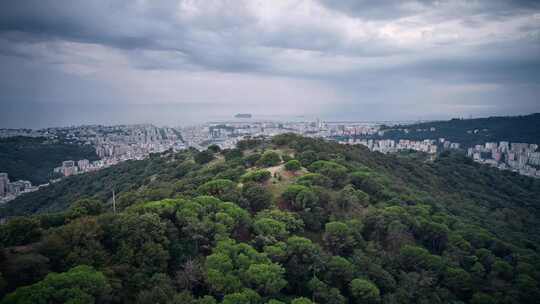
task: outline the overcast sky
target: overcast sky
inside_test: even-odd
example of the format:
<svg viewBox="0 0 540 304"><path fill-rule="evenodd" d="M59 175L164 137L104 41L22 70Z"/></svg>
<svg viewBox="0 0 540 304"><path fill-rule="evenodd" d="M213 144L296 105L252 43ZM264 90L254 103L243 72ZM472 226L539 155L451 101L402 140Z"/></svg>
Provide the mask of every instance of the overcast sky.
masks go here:
<svg viewBox="0 0 540 304"><path fill-rule="evenodd" d="M0 127L37 126L83 123L159 122L170 124L182 119L175 116L204 117L206 113L227 115L239 111L263 115L294 115L319 116L330 119L425 119L495 115L525 114L540 111L540 1L501 1L497 0L439 1L284 0L222 1L215 0L155 1L136 0L114 1L31 1L0 1Z"/></svg>

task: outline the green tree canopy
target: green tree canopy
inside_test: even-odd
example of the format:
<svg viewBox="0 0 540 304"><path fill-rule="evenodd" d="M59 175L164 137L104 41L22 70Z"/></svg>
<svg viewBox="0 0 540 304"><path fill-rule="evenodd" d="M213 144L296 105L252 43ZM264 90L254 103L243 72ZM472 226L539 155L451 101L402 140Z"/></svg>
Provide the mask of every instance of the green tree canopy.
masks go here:
<svg viewBox="0 0 540 304"><path fill-rule="evenodd" d="M78 266L63 273L51 273L43 280L35 284L28 286L19 288L14 292L7 296L1 303L18 303L22 304L31 303L82 303L87 304L99 302L103 298L110 293L111 288L105 276L91 267L87 266Z"/></svg>

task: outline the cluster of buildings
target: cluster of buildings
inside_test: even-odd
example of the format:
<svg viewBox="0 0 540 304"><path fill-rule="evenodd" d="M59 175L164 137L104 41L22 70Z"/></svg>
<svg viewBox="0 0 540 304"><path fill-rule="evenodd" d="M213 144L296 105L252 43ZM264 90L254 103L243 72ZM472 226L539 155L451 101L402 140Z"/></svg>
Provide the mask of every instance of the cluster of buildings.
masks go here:
<svg viewBox="0 0 540 304"><path fill-rule="evenodd" d="M62 165L54 169L55 174L65 177L77 174L99 170L126 160L139 160L145 158L152 153L160 153L171 149L177 151L185 148L180 131L176 129L166 127L162 128L156 127L152 125L120 125L116 126L86 126L74 127L64 130L63 136L67 141L82 144L90 145L94 147L99 160L91 161L84 159L76 161L72 160L67 160L63 161Z"/></svg>
<svg viewBox="0 0 540 304"><path fill-rule="evenodd" d="M348 140L339 142L343 144L359 144L367 147L369 150L384 153L395 153L401 151L416 151L431 154L435 154L442 149L442 150L453 149L459 149L461 144L451 142L440 137L438 140L428 139L418 141L403 139L398 140L388 139L363 139L349 138Z"/></svg>
<svg viewBox="0 0 540 304"><path fill-rule="evenodd" d="M15 181L11 182L9 179L8 173L0 173L0 203L4 203L9 201L13 199L22 194L38 190L41 186L39 187L33 186L30 181L22 180Z"/></svg>
<svg viewBox="0 0 540 304"><path fill-rule="evenodd" d="M186 147L193 147L198 149L202 149L209 145L215 144L219 146L223 149L234 147L238 141L246 137L270 137L285 133L293 133L302 135L308 137L315 137L332 139L338 137L349 137L365 135L373 135L380 132L380 124L374 123L346 122L325 122L318 119L316 121L310 122L302 122L292 121L288 122L264 121L253 121L223 122L209 123L180 129Z"/></svg>
<svg viewBox="0 0 540 304"><path fill-rule="evenodd" d="M359 144L367 147L369 150L384 153L395 153L401 151L419 151L431 154L436 154L438 149L437 145L434 140L429 140L429 139L421 141L405 140L401 140L397 141L390 139L375 140L371 139L367 140L365 139L361 140L349 139L348 144Z"/></svg>
<svg viewBox="0 0 540 304"><path fill-rule="evenodd" d="M78 174L95 171L117 164L119 161L112 158L107 159L97 160L91 162L86 159L75 161L71 160L63 161L61 166L54 168L53 172L55 176L62 177L66 177Z"/></svg>
<svg viewBox="0 0 540 304"><path fill-rule="evenodd" d="M467 149L467 155L477 162L490 165L503 170L511 170L520 174L535 177L540 177L540 152L537 144L519 143L511 143L506 141L502 141L498 143L494 142L488 142L483 145L477 145Z"/></svg>

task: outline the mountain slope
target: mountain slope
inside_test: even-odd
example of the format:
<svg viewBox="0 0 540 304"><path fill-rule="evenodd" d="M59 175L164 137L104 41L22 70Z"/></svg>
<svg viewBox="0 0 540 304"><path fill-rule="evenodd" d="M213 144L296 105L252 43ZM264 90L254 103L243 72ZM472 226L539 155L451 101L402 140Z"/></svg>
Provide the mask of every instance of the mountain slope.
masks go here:
<svg viewBox="0 0 540 304"><path fill-rule="evenodd" d="M4 279L5 303L21 303L33 296L50 297L49 287L62 291L55 297L91 298L101 303L320 303L533 303L539 295L540 260L537 254L540 233L539 206L540 183L536 180L480 166L461 156L447 153L434 162L370 152L362 147L341 145L292 135L280 135L269 141L255 139L241 142L236 150L198 152L190 150L175 154L154 155L148 160L128 162L99 172L69 178L32 196L22 196L2 210L4 216L27 214L0 226L0 236L4 248L0 260L0 271ZM112 186L117 192L116 215L110 204ZM62 281L64 277L88 277L89 281Z"/></svg>
<svg viewBox="0 0 540 304"><path fill-rule="evenodd" d="M373 136L373 138L407 139L416 140L445 138L447 140L460 143L464 146L468 147L489 142L498 142L502 141L517 142L536 144L540 144L540 113L530 115L502 117L495 117L471 119L454 119L447 121L438 121L399 126L395 127L385 127L383 136ZM407 132L403 131L407 128Z"/></svg>
<svg viewBox="0 0 540 304"><path fill-rule="evenodd" d="M96 160L97 158L94 150L91 146L87 146L76 144L55 142L51 142L43 138L19 137L8 138L0 139L0 172L7 172L11 180L15 180L22 179L31 181L34 184L40 184L47 183L51 177L54 168L60 166L63 160L78 160L83 159Z"/></svg>

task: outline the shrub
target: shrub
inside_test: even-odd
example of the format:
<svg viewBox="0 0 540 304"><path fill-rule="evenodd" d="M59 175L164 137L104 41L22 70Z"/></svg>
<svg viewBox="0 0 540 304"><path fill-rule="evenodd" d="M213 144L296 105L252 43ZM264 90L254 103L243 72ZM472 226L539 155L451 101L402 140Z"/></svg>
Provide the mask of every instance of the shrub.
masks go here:
<svg viewBox="0 0 540 304"><path fill-rule="evenodd" d="M242 190L242 196L244 205L250 209L255 212L265 209L271 206L272 202L272 195L266 188L259 184L252 182L250 182L245 184Z"/></svg>
<svg viewBox="0 0 540 304"><path fill-rule="evenodd" d="M271 174L269 171L265 170L256 170L248 172L242 176L240 180L244 183L252 181L253 182L264 182L270 179L271 178Z"/></svg>
<svg viewBox="0 0 540 304"><path fill-rule="evenodd" d="M377 286L368 280L364 279L357 278L350 282L350 290L352 295L356 301L356 303L375 303L379 301L380 297L380 292Z"/></svg>
<svg viewBox="0 0 540 304"><path fill-rule="evenodd" d="M301 169L301 165L299 161L297 160L290 160L286 163L285 164L285 169L289 171L297 171Z"/></svg>
<svg viewBox="0 0 540 304"><path fill-rule="evenodd" d="M266 167L269 167L278 165L281 161L281 159L278 153L274 151L265 151L261 157L257 162L258 165Z"/></svg>

